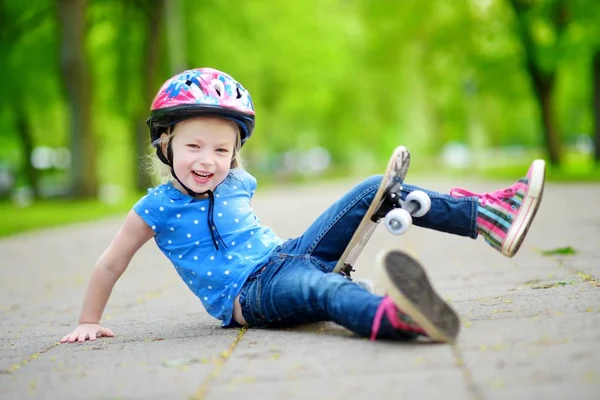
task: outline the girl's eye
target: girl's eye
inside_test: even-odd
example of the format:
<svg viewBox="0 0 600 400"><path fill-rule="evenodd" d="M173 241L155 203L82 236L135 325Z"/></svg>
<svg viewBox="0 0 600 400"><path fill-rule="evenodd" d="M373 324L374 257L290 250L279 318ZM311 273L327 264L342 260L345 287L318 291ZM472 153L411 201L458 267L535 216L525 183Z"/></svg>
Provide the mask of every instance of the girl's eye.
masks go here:
<svg viewBox="0 0 600 400"><path fill-rule="evenodd" d="M199 149L200 147L199 145L195 144L188 144L187 147L195 149Z"/></svg>
<svg viewBox="0 0 600 400"><path fill-rule="evenodd" d="M216 150L219 152L223 152L224 153L228 152L228 150L224 148L220 148Z"/></svg>

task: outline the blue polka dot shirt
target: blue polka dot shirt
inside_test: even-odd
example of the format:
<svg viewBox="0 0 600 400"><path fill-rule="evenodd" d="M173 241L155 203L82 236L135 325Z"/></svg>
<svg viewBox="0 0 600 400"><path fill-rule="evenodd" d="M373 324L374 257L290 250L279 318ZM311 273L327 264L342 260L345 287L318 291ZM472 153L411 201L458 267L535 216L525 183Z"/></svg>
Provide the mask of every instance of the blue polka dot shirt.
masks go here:
<svg viewBox="0 0 600 400"><path fill-rule="evenodd" d="M244 170L232 169L224 181L214 190L213 224L220 237L218 251L213 242L208 222L209 198L195 199L179 191L170 182L148 190L148 194L141 199L132 208L155 232L154 239L159 248L169 259L184 282L201 301L207 312L212 316L223 321L221 325L226 326L231 323L233 311L233 302L247 278L265 264L270 253L283 242L270 228L262 226L251 208L250 201L256 188L256 179Z"/></svg>

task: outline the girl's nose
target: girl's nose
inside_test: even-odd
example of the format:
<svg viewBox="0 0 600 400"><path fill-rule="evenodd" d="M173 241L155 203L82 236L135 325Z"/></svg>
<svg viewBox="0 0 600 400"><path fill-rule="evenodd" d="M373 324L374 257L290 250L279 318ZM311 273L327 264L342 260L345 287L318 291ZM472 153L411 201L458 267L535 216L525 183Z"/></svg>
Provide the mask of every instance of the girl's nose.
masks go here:
<svg viewBox="0 0 600 400"><path fill-rule="evenodd" d="M214 163L213 158L208 152L202 152L199 156L198 155L197 162L203 165L211 165Z"/></svg>

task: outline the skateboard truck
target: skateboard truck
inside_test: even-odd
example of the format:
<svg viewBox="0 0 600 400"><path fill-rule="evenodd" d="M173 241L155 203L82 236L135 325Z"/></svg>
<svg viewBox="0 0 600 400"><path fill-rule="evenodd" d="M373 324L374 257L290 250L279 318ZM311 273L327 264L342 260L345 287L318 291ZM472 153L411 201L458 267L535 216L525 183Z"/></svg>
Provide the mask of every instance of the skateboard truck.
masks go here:
<svg viewBox="0 0 600 400"><path fill-rule="evenodd" d="M369 240L379 222L383 219L384 224L389 232L395 235L404 234L412 225L412 217L420 217L428 211L431 205L431 201L425 192L417 190L410 190L406 197L402 199L403 183L410 165L410 154L407 148L403 146L399 146L394 149L376 192L374 194L369 206L342 254L338 260L333 271L349 278L354 270L354 264Z"/></svg>
<svg viewBox="0 0 600 400"><path fill-rule="evenodd" d="M395 235L401 235L405 233L409 230L413 222L412 217L421 217L427 213L431 207L431 200L428 194L420 190L414 190L409 193L404 200L401 198L402 182L399 178L395 177L390 185L386 190L376 209L371 217L371 222L378 223L383 218L385 218L385 225L388 231Z"/></svg>
<svg viewBox="0 0 600 400"><path fill-rule="evenodd" d="M415 190L409 193L404 200L401 198L402 180L398 177L393 177L391 182L385 191L370 219L374 223L379 223L381 219L385 219L385 225L388 231L395 235L400 235L405 233L412 225L412 217L420 217L427 213L431 206L431 200L427 194L420 190ZM351 263L344 262L339 272L348 278L351 278L351 273L356 271Z"/></svg>
<svg viewBox="0 0 600 400"><path fill-rule="evenodd" d="M342 275L348 278L351 278L351 272L353 272L355 271L354 267L350 264L345 262L340 272Z"/></svg>
<svg viewBox="0 0 600 400"><path fill-rule="evenodd" d="M402 188L402 182L398 177L394 177L393 182L386 189L376 209L370 218L372 222L377 223L389 213L392 209L400 207L400 192ZM351 279L351 273L355 271L353 265L345 261L339 272L344 276Z"/></svg>
<svg viewBox="0 0 600 400"><path fill-rule="evenodd" d="M401 199L400 195L402 187L402 181L398 178L394 176L393 182L386 190L382 198L375 211L371 217L371 221L377 223L389 213L392 209L401 207Z"/></svg>

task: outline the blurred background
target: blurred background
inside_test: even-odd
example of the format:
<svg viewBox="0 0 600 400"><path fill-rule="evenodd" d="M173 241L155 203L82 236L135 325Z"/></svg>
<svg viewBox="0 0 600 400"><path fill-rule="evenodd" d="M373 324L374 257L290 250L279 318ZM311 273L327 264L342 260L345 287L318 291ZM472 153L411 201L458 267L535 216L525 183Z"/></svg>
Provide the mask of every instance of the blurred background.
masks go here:
<svg viewBox="0 0 600 400"><path fill-rule="evenodd" d="M594 0L308 0L284 2L264 0L0 0L0 235L71 221L84 220L127 209L155 180L148 168L149 142L146 121L153 96L165 80L184 69L207 66L228 72L251 92L257 112L257 129L243 151L247 169L266 184L304 181L380 173L394 147L402 143L413 152L413 171L515 179L523 175L532 158L543 157L550 163L550 180L600 180L600 2Z"/></svg>

